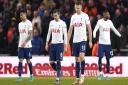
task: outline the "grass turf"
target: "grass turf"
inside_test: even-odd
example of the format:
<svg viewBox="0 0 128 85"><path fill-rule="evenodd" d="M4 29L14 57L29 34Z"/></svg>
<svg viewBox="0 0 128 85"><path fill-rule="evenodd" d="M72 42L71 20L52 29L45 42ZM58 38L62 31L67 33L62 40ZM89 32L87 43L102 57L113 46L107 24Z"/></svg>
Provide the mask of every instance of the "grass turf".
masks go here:
<svg viewBox="0 0 128 85"><path fill-rule="evenodd" d="M21 82L16 82L16 78L0 78L0 85L55 85L54 82L55 78L54 80L54 77L37 77L33 79L35 80L31 82L30 83L29 78L23 78ZM96 77L89 77L85 79L85 84L83 85L128 85L128 78L110 78L112 79L108 81L104 79L100 81L99 80L98 81ZM59 85L72 85L72 81L73 82L75 78L71 77L65 77L61 79L61 84Z"/></svg>

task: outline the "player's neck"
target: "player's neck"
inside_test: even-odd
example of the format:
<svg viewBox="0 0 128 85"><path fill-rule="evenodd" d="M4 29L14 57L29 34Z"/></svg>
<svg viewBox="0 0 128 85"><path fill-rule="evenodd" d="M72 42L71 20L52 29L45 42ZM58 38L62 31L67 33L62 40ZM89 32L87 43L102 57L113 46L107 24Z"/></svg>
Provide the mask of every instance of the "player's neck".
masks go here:
<svg viewBox="0 0 128 85"><path fill-rule="evenodd" d="M103 18L105 22L106 21L109 19Z"/></svg>
<svg viewBox="0 0 128 85"><path fill-rule="evenodd" d="M79 15L80 15L82 11L78 12L76 12L78 16Z"/></svg>
<svg viewBox="0 0 128 85"><path fill-rule="evenodd" d="M21 21L25 22L27 19L27 18Z"/></svg>
<svg viewBox="0 0 128 85"><path fill-rule="evenodd" d="M59 22L61 20L59 19L55 19L56 22Z"/></svg>

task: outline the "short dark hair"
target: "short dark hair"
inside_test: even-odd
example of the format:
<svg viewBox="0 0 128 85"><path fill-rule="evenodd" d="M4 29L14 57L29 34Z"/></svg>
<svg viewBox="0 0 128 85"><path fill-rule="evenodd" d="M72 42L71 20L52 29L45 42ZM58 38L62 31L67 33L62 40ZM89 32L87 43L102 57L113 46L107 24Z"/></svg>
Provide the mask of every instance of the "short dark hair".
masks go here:
<svg viewBox="0 0 128 85"><path fill-rule="evenodd" d="M20 13L27 13L27 11L25 10L21 10Z"/></svg>
<svg viewBox="0 0 128 85"><path fill-rule="evenodd" d="M60 10L58 9L54 9L53 12L53 14L56 13L60 14Z"/></svg>
<svg viewBox="0 0 128 85"><path fill-rule="evenodd" d="M81 1L79 0L75 2L75 5L82 5Z"/></svg>
<svg viewBox="0 0 128 85"><path fill-rule="evenodd" d="M102 12L104 13L109 12L108 9L106 9Z"/></svg>

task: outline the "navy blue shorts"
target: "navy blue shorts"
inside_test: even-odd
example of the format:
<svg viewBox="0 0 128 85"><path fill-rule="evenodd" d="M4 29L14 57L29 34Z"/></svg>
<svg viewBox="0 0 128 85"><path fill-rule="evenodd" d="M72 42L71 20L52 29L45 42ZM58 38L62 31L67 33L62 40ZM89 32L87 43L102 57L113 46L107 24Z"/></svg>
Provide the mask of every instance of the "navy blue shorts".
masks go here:
<svg viewBox="0 0 128 85"><path fill-rule="evenodd" d="M63 43L58 43L60 44L51 44L50 47L49 51L50 57L50 59L48 60L53 61L62 61L63 59L64 45Z"/></svg>
<svg viewBox="0 0 128 85"><path fill-rule="evenodd" d="M102 58L104 55L105 53L106 58L110 58L112 54L113 50L112 52L112 46L111 45L107 45L99 44L98 51L98 57Z"/></svg>
<svg viewBox="0 0 128 85"><path fill-rule="evenodd" d="M19 47L18 52L18 58L21 59L31 59L32 58L31 49L32 48L23 48Z"/></svg>
<svg viewBox="0 0 128 85"><path fill-rule="evenodd" d="M86 51L86 41L81 41L83 42L73 43L73 56L78 57L79 57L80 53L83 52L85 53Z"/></svg>

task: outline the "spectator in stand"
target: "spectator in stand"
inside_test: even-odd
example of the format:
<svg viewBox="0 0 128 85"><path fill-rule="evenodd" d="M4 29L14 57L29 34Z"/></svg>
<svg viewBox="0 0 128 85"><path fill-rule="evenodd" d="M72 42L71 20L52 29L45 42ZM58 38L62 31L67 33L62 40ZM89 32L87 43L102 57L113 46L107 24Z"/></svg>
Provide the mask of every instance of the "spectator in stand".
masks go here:
<svg viewBox="0 0 128 85"><path fill-rule="evenodd" d="M0 15L0 24L3 24L3 16L1 12Z"/></svg>
<svg viewBox="0 0 128 85"><path fill-rule="evenodd" d="M37 55L41 55L43 50L42 48L43 46L43 41L41 37L40 36L39 30L38 29L34 29L33 32L32 46L32 54Z"/></svg>
<svg viewBox="0 0 128 85"><path fill-rule="evenodd" d="M115 17L113 18L113 22L117 30L120 32L121 25L123 25L123 18L121 12L121 10L120 9L116 9L115 13ZM115 44L112 44L114 48L118 49L117 50L117 55L119 55L120 51L120 45L121 47L120 38L113 34L112 39L113 37L112 42ZM118 42L118 43L117 44L117 42Z"/></svg>
<svg viewBox="0 0 128 85"><path fill-rule="evenodd" d="M124 26L127 27L128 25L128 8L126 6L123 11L124 11L123 18L124 16Z"/></svg>
<svg viewBox="0 0 128 85"><path fill-rule="evenodd" d="M16 56L17 54L17 41L18 41L16 29L16 24L15 20L16 22L15 18L12 18L12 20L7 32L8 48L11 56Z"/></svg>
<svg viewBox="0 0 128 85"><path fill-rule="evenodd" d="M95 18L97 15L97 9L94 3L94 0L88 0L88 4L86 5L85 6L83 11L89 15L89 16L93 16Z"/></svg>
<svg viewBox="0 0 128 85"><path fill-rule="evenodd" d="M27 17L31 22L32 20L33 17L32 16L32 10L27 10Z"/></svg>
<svg viewBox="0 0 128 85"><path fill-rule="evenodd" d="M98 0L97 9L97 13L101 15L102 15L103 11L107 8L107 4L106 0Z"/></svg>
<svg viewBox="0 0 128 85"><path fill-rule="evenodd" d="M64 56L69 57L71 56L71 48L69 43L67 46L67 50L64 54Z"/></svg>
<svg viewBox="0 0 128 85"><path fill-rule="evenodd" d="M32 12L31 5L30 4L26 4L27 16L27 17L31 22L33 17L32 15L33 13Z"/></svg>
<svg viewBox="0 0 128 85"><path fill-rule="evenodd" d="M98 46L99 42L97 40L96 43L94 43L92 50L92 56L98 56Z"/></svg>
<svg viewBox="0 0 128 85"><path fill-rule="evenodd" d="M0 52L3 50L4 46L4 35L2 25L0 23Z"/></svg>
<svg viewBox="0 0 128 85"><path fill-rule="evenodd" d="M49 12L49 10L45 10L44 13L44 15L41 20L42 20L42 25L41 23L42 29L41 37L43 38L43 41L46 42L46 38L48 31L49 26L49 22L50 22L52 18ZM46 55L47 53L47 51L44 51L43 54ZM44 44L45 47L45 43ZM44 46L43 48L45 48Z"/></svg>
<svg viewBox="0 0 128 85"><path fill-rule="evenodd" d="M37 12L37 16L40 16L41 20L41 25L40 23L41 28L40 29L42 33L41 32L41 37L42 37L44 42L45 42L48 29L49 22L51 19L51 14L53 10L53 9L58 8L62 13L61 19L63 19L66 23L69 28L70 23L70 19L74 12L74 4L76 0L0 0L0 23L2 26L4 34L3 37L4 37L4 41L1 43L4 43L5 49L7 49L6 44L7 46L7 38L8 28L10 27L11 19L12 17L16 17L16 23L19 23L20 19L20 15L19 17L20 12L22 9L26 9L27 11L27 15L28 19L32 21L34 19L33 15L35 9ZM112 47L114 47L114 49L118 47L124 48L128 48L128 46L127 41L128 43L128 36L127 38L128 32L127 33L128 25L128 0L78 0L81 1L84 8L83 11L87 13L88 13L89 16L91 21L91 23L93 29L96 23L95 22L101 17L103 10L107 9L110 11L111 17L111 21L112 19L115 25L116 23L120 21L119 25L120 24L121 24L119 28L118 26L120 33L121 31L122 37L122 42L119 46L115 40L117 38L113 37L113 32L112 35L112 45L116 45ZM120 14L123 20L120 20L119 17L117 19L118 14L117 9L121 10L120 11ZM88 56L88 53L91 54L91 50L87 53ZM15 26L16 28L18 27L16 26ZM37 25L39 25L38 23ZM6 53L8 53L7 51Z"/></svg>
<svg viewBox="0 0 128 85"><path fill-rule="evenodd" d="M51 10L55 8L56 6L56 2L55 4L54 0L43 0L43 2L46 8L47 9Z"/></svg>
<svg viewBox="0 0 128 85"><path fill-rule="evenodd" d="M37 29L38 27L40 34L42 32L41 25L41 19L39 15L38 17L38 11L36 9L33 13L33 18L32 22L33 28L36 22L37 24Z"/></svg>
<svg viewBox="0 0 128 85"><path fill-rule="evenodd" d="M38 8L38 15L41 17L45 16L44 15L44 11L46 8L44 3L42 2Z"/></svg>
<svg viewBox="0 0 128 85"><path fill-rule="evenodd" d="M117 3L118 0L108 0L107 5L107 7L110 13L112 19L112 17L114 17L115 12L117 5L118 1Z"/></svg>

